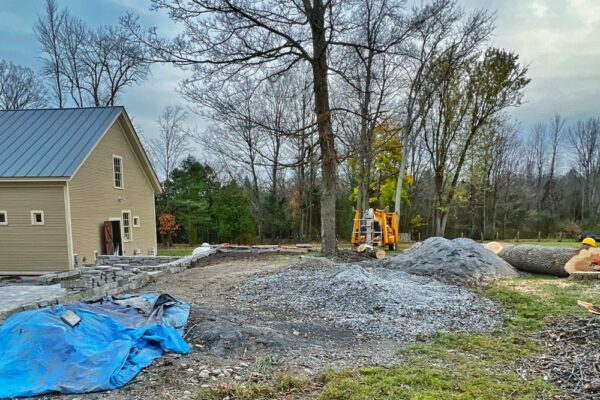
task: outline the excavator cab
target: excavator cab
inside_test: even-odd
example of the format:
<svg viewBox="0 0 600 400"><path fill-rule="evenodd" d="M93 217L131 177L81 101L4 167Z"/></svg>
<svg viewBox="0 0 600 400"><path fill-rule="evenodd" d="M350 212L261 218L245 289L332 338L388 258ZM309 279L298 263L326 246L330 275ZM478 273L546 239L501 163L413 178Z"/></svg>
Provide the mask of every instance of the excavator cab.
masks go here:
<svg viewBox="0 0 600 400"><path fill-rule="evenodd" d="M359 210L355 210L352 237L352 242L355 247L362 245L366 245L376 247L388 246L389 250L394 250L399 239L397 224L397 217L395 212L390 212L387 210L376 209L370 208L361 215Z"/></svg>

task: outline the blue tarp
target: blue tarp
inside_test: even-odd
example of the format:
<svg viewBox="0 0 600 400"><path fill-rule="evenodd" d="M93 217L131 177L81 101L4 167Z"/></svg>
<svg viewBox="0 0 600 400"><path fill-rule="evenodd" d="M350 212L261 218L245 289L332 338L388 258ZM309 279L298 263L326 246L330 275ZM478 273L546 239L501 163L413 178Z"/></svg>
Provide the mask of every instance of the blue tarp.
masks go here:
<svg viewBox="0 0 600 400"><path fill-rule="evenodd" d="M149 310L132 307L133 303L119 304L117 300L103 303L79 303L66 307L61 305L14 314L0 326L0 398L38 395L51 392L82 393L116 389L128 383L143 368L151 364L154 359L169 351L187 354L190 350L181 333L189 315L189 306L184 303L172 301ZM61 320L61 315L68 310L75 312L82 320L77 326L71 327ZM159 297L155 295L143 295L143 299L153 304Z"/></svg>

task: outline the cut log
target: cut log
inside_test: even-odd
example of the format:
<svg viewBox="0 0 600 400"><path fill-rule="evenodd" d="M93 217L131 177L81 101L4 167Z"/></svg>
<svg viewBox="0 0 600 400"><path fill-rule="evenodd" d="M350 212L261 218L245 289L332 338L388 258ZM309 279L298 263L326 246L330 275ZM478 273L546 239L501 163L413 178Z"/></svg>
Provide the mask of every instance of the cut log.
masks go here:
<svg viewBox="0 0 600 400"><path fill-rule="evenodd" d="M373 257L377 259L381 259L385 258L386 254L387 253L383 250L378 250L373 253L372 252Z"/></svg>
<svg viewBox="0 0 600 400"><path fill-rule="evenodd" d="M529 272L547 274L564 277L569 276L569 272L565 269L565 265L576 254L577 249L562 247L539 246L523 244L513 245L495 242L489 242L485 247L492 251L502 258L515 268L522 271Z"/></svg>
<svg viewBox="0 0 600 400"><path fill-rule="evenodd" d="M512 247L515 245L505 243L497 242L488 242L484 247L489 250L493 252L497 255L502 252L505 248Z"/></svg>
<svg viewBox="0 0 600 400"><path fill-rule="evenodd" d="M373 251L373 246L365 244L361 244L356 249L358 253L369 253Z"/></svg>

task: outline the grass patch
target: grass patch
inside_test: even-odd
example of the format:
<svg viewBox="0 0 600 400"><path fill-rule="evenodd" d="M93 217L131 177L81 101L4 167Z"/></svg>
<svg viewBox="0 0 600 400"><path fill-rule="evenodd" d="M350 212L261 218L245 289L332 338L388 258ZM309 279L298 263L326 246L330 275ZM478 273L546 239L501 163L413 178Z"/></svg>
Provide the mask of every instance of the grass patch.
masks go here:
<svg viewBox="0 0 600 400"><path fill-rule="evenodd" d="M554 394L555 390L541 379L525 380L520 377L513 370L514 365L521 360L532 357L541 350L532 340L504 332L498 332L488 335L462 334L438 334L430 342L412 345L402 350L403 360L399 365L392 368L364 368L354 372L342 370L337 377L335 371L327 371L321 378L325 385L321 394L321 400L399 399L437 400L442 399L534 399Z"/></svg>
<svg viewBox="0 0 600 400"><path fill-rule="evenodd" d="M278 391L282 392L286 392L294 390L302 390L310 386L310 382L306 377L300 376L296 376L285 373L278 375L275 379L275 386Z"/></svg>
<svg viewBox="0 0 600 400"><path fill-rule="evenodd" d="M168 249L164 248L159 248L158 253L159 256L187 256L192 254L192 249L182 249L172 248Z"/></svg>
<svg viewBox="0 0 600 400"><path fill-rule="evenodd" d="M198 400L221 400L225 398L241 400L267 400L276 398L276 394L273 388L267 385L261 384L252 384L247 386L243 385L237 385L230 388L210 389L202 389L196 392L195 399Z"/></svg>
<svg viewBox="0 0 600 400"><path fill-rule="evenodd" d="M507 313L505 321L507 328L525 331L530 331L538 329L544 325L544 320L549 317L567 314L581 314L587 312L577 305L577 300L583 300L595 303L600 303L600 294L594 281L572 281L548 276L538 275L528 277L502 281L480 292L483 295L499 303Z"/></svg>
<svg viewBox="0 0 600 400"><path fill-rule="evenodd" d="M268 372L273 366L273 361L272 357L268 356L263 356L265 357L260 357L255 360L254 367L258 372Z"/></svg>

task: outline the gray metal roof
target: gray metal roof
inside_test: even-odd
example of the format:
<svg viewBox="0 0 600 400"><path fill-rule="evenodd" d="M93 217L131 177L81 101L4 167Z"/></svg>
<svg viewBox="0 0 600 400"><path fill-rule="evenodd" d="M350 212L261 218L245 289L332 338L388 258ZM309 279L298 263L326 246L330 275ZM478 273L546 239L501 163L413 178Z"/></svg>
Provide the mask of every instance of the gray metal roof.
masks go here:
<svg viewBox="0 0 600 400"><path fill-rule="evenodd" d="M123 107L101 107L97 108L55 109L20 110L14 111L0 111L0 178L30 178L53 177L69 177L73 175L86 156L119 114L123 111Z"/></svg>

